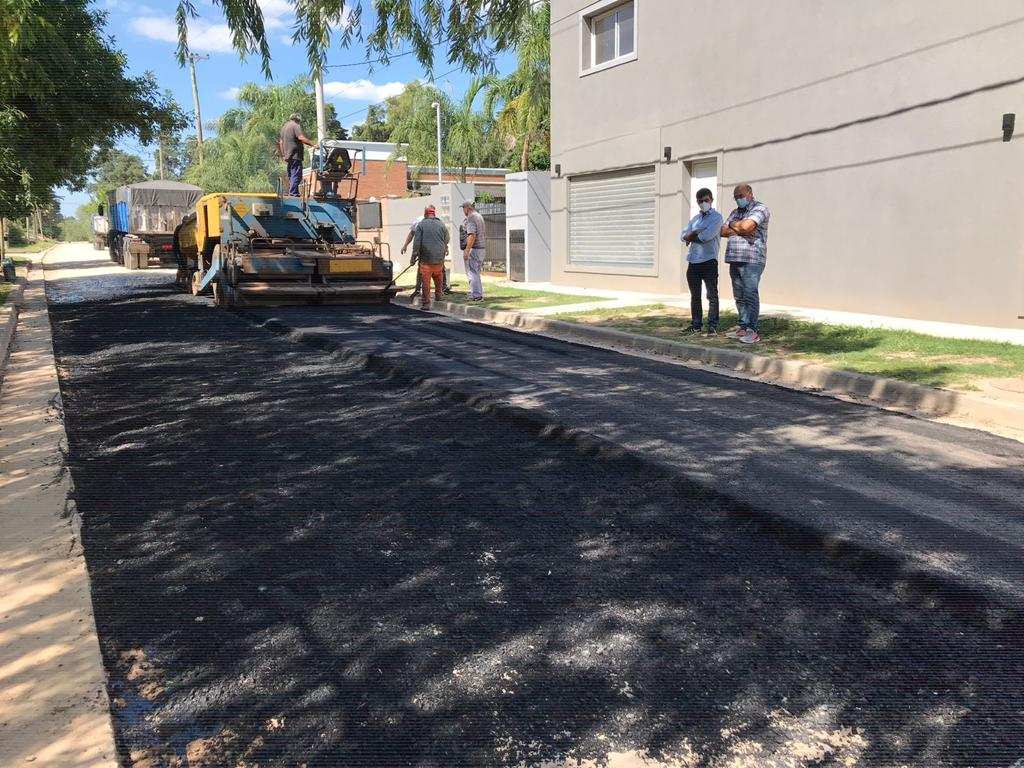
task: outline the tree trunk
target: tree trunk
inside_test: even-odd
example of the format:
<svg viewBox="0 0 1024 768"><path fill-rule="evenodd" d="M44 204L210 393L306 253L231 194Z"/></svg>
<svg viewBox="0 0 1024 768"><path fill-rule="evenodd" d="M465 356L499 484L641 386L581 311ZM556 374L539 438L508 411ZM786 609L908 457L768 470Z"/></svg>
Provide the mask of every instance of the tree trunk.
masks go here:
<svg viewBox="0 0 1024 768"><path fill-rule="evenodd" d="M529 136L529 133L525 133L523 140L523 148L521 158L520 171L528 171Z"/></svg>

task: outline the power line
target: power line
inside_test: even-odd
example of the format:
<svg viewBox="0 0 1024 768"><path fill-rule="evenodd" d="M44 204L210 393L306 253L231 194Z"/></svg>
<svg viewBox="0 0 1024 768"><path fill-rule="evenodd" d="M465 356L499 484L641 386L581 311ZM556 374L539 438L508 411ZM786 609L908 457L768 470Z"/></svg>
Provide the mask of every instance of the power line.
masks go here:
<svg viewBox="0 0 1024 768"><path fill-rule="evenodd" d="M394 59L410 55L416 52L412 50L409 50L404 52L392 55L384 56L383 55L378 58L354 62L329 65L325 65L324 69L340 68L361 66L369 64L388 62ZM450 42L452 38L446 38L437 41L434 45L443 45Z"/></svg>
<svg viewBox="0 0 1024 768"><path fill-rule="evenodd" d="M324 69L330 69L360 66L387 61L389 62L394 59L410 55L415 51L407 51L402 53L396 54L386 57L382 57L374 59L368 59L363 61L328 65L324 65Z"/></svg>

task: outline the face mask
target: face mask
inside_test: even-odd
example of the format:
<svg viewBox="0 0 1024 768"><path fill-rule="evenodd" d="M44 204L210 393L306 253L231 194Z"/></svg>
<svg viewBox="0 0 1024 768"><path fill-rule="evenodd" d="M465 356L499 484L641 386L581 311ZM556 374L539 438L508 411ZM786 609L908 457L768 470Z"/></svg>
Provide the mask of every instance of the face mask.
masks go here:
<svg viewBox="0 0 1024 768"><path fill-rule="evenodd" d="M744 209L748 207L750 201L746 198L741 198L736 201L737 205L740 209Z"/></svg>
<svg viewBox="0 0 1024 768"><path fill-rule="evenodd" d="M705 213L709 211L712 207L710 202L703 202L699 204L700 211Z"/></svg>

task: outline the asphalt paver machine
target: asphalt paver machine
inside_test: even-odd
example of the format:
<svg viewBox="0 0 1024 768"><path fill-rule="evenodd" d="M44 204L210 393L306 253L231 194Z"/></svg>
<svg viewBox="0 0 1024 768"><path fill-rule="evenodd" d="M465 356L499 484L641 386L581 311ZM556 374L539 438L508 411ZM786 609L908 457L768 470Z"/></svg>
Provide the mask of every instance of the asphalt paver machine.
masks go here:
<svg viewBox="0 0 1024 768"><path fill-rule="evenodd" d="M195 294L211 292L218 304L230 306L298 304L387 303L398 292L393 283L393 266L387 244L358 239L358 175L353 173L352 153L362 151L359 142L323 142L314 154L313 166L299 197L248 193L216 193L203 196L175 232L174 249L178 259L178 282Z"/></svg>

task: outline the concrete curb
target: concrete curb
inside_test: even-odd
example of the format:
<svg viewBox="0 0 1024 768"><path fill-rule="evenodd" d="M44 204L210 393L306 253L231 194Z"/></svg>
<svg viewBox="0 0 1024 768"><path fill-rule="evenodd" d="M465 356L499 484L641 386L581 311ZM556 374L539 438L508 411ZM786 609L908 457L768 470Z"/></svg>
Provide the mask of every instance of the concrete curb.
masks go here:
<svg viewBox="0 0 1024 768"><path fill-rule="evenodd" d="M0 306L0 386L3 381L10 350L13 343L19 314L24 292L25 279L19 277L19 281L8 295L4 304Z"/></svg>
<svg viewBox="0 0 1024 768"><path fill-rule="evenodd" d="M856 572L913 587L921 592L923 600L936 600L962 619L990 630L998 630L1015 637L1024 631L1024 607L944 573L927 571L893 552L869 546L810 524L794 520L783 513L756 509L684 476L675 467L582 429L570 426L545 409L517 406L487 390L451 386L447 379L418 375L414 369L393 357L360 351L322 334L296 329L278 320L254 316L241 309L232 309L233 313L248 323L294 342L310 346L366 371L381 375L397 385L444 397L481 413L512 421L536 436L570 445L579 453L599 460L618 463L623 469L661 478L692 497L717 497L728 502L725 512L747 530L769 533L782 539L788 546L822 553Z"/></svg>
<svg viewBox="0 0 1024 768"><path fill-rule="evenodd" d="M754 354L738 350L707 347L542 317L516 311L498 310L449 302L435 302L432 310L460 318L578 341L612 344L619 348L655 354L753 376L760 380L831 395L852 397L888 408L906 409L930 417L962 417L993 422L1009 427L1024 428L1024 406L987 400L964 394L891 379L829 368L818 364Z"/></svg>

